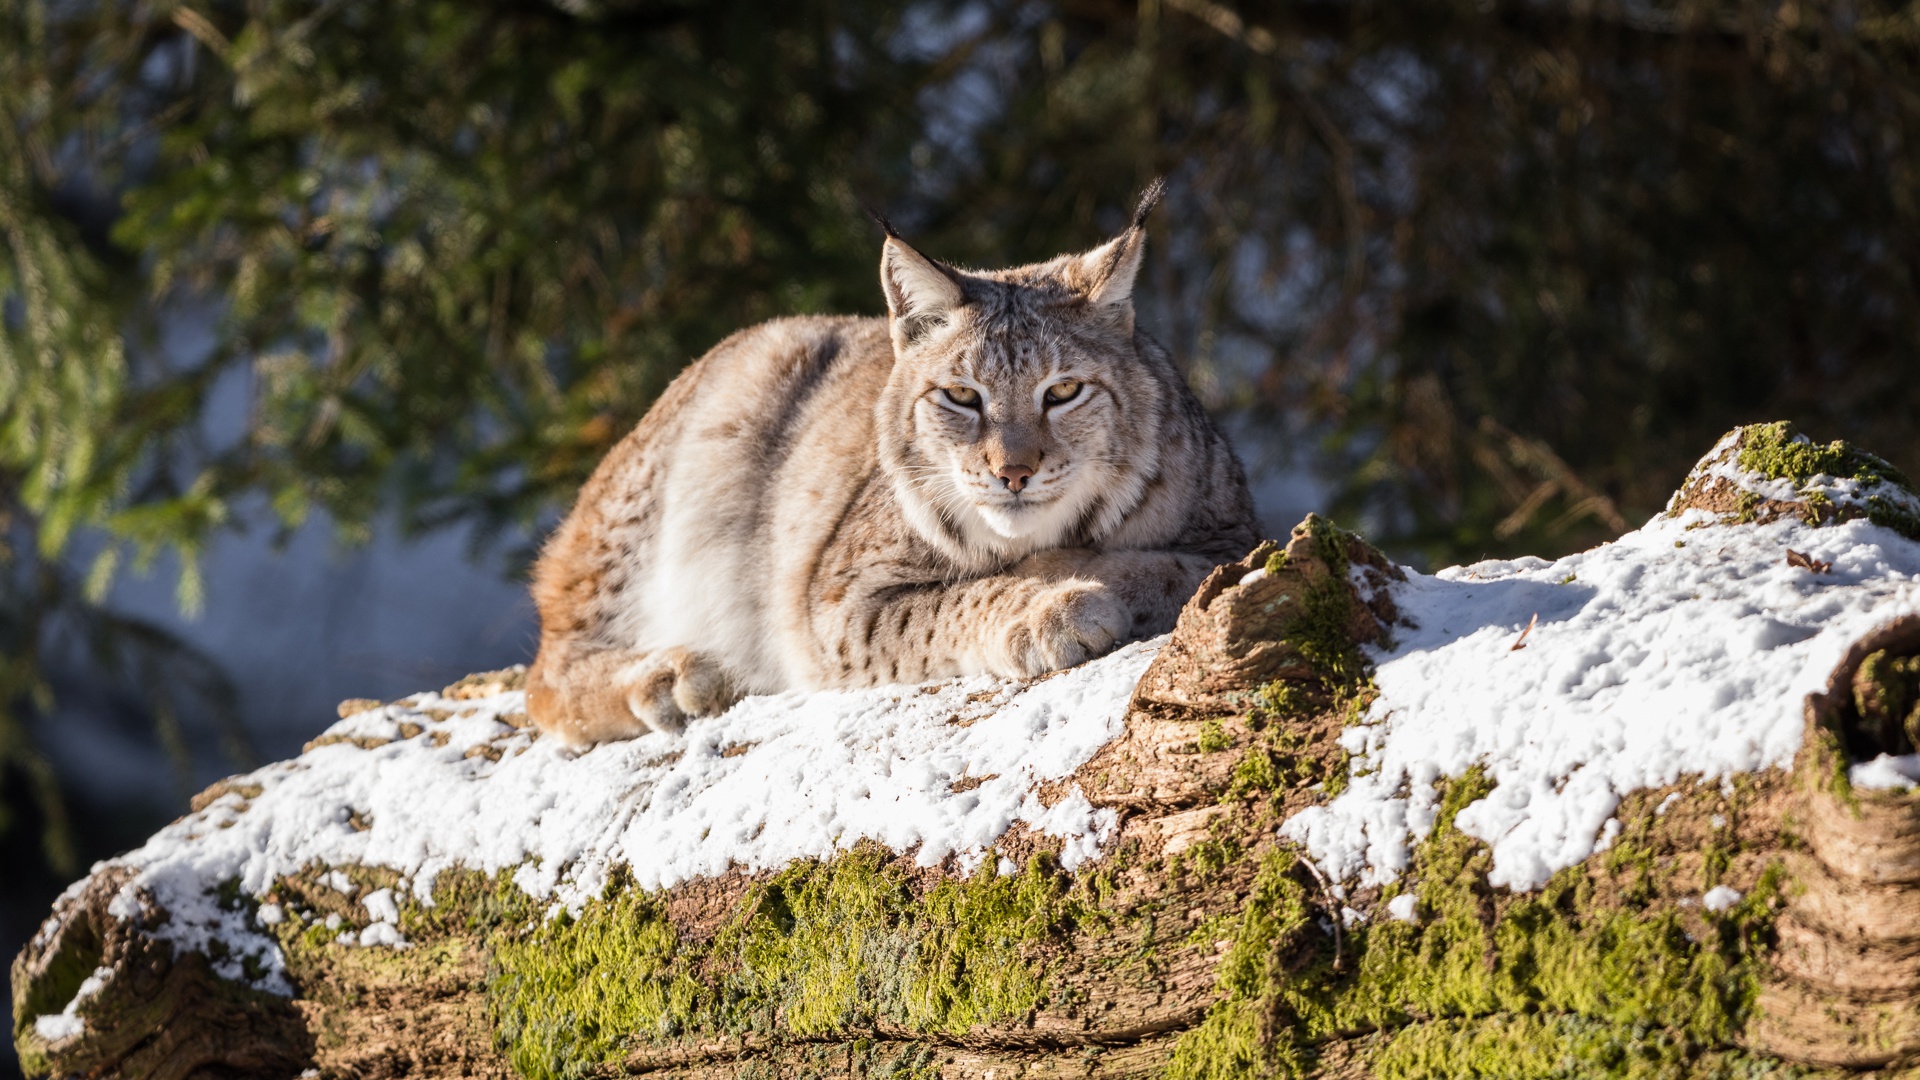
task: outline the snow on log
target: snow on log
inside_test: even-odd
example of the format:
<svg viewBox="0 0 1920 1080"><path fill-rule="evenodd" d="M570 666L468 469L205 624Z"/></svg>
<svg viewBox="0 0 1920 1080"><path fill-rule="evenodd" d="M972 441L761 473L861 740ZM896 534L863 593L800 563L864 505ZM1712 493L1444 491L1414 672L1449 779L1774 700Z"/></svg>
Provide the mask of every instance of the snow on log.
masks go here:
<svg viewBox="0 0 1920 1080"><path fill-rule="evenodd" d="M1316 516L1207 579L1170 635L1026 684L977 677L919 686L753 698L688 730L573 753L526 728L518 672L493 673L391 704L356 702L298 758L217 783L178 821L70 888L14 966L15 1045L33 1075L425 1076L812 1073L851 1075L1428 1075L1436 1062L1515 1073L1762 1075L1793 1062L1862 1068L1920 1058L1920 495L1883 460L1771 424L1738 429L1714 446L1661 515L1611 544L1555 561L1519 558L1419 575Z"/></svg>

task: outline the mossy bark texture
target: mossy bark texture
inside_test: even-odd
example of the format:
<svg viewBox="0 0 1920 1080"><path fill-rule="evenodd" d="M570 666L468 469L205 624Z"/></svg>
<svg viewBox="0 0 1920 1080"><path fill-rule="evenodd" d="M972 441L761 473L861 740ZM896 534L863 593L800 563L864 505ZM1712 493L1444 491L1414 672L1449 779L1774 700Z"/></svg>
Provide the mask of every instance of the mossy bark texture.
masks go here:
<svg viewBox="0 0 1920 1080"><path fill-rule="evenodd" d="M1703 510L1725 521L1760 524L1782 518L1798 519L1816 527L1862 518L1920 541L1920 492L1904 474L1882 458L1840 440L1821 445L1806 438L1788 421L1739 427L1722 441L1723 452L1698 465L1669 504L1668 513L1676 516L1688 510ZM1764 480L1781 482L1785 488L1767 496L1749 489L1729 473L1734 470Z"/></svg>
<svg viewBox="0 0 1920 1080"><path fill-rule="evenodd" d="M290 1001L220 983L200 956L177 956L105 909L122 882L106 874L68 898L14 966L15 1039L34 1074L93 1076L373 1076L1348 1077L1754 1077L1893 1063L1920 1052L1920 808L1910 799L1852 797L1832 759L1858 731L1855 677L1864 658L1920 655L1920 623L1865 643L1808 714L1815 734L1796 771L1630 795L1611 848L1523 896L1488 886L1489 851L1453 827L1454 814L1490 787L1478 773L1456 779L1409 872L1385 889L1343 893L1275 836L1280 821L1343 786L1348 762L1337 737L1373 694L1362 644L1391 635L1395 617L1381 586L1398 571L1358 539L1312 517L1291 536L1215 573L1187 605L1175 636L1139 683L1125 732L1074 777L1093 802L1125 814L1106 856L1069 874L1035 836L1008 835L1000 851L1018 870L927 868L880 848L650 892L617 879L577 916L550 916L503 875L443 874L432 907L401 905L407 950L346 948L335 939L357 896L393 884L378 868L317 867L275 885L279 937L297 995ZM86 1032L49 1042L34 1027L102 966L112 977L76 1007ZM1849 862L1832 854L1890 838L1911 847ZM1710 913L1696 899L1717 884L1740 890L1739 903Z"/></svg>
<svg viewBox="0 0 1920 1080"><path fill-rule="evenodd" d="M1777 927L1778 949L1760 995L1752 1041L1792 1048L1798 1057L1842 1066L1877 1067L1910 1062L1920 1055L1920 794L1853 790L1846 763L1882 752L1912 752L1905 727L1886 723L1886 702L1911 693L1909 669L1920 652L1920 617L1906 616L1887 624L1853 645L1823 690L1806 700L1807 736L1795 769L1802 843L1783 855L1794 884Z"/></svg>

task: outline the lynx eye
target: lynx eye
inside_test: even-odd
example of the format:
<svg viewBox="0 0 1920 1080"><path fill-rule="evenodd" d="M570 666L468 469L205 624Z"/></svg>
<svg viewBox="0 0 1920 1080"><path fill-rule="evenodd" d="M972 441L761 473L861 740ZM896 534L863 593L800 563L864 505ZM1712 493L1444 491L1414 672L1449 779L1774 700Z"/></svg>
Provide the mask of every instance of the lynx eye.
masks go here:
<svg viewBox="0 0 1920 1080"><path fill-rule="evenodd" d="M1081 390L1083 384L1078 380L1069 379L1050 385L1044 393L1044 399L1047 404L1054 405L1063 404L1077 397Z"/></svg>
<svg viewBox="0 0 1920 1080"><path fill-rule="evenodd" d="M981 399L979 392L973 388L962 386L942 387L942 392L949 401L957 405L968 408L978 408Z"/></svg>

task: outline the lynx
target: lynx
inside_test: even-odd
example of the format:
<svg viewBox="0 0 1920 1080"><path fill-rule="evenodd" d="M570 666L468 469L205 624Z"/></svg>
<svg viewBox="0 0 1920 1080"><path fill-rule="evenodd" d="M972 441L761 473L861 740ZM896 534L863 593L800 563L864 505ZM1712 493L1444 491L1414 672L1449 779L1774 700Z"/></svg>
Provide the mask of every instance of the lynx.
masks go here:
<svg viewBox="0 0 1920 1080"><path fill-rule="evenodd" d="M541 730L577 746L682 728L688 718L716 714L745 694L932 680L978 672L1023 679L1084 662L1130 639L1163 633L1212 566L1244 555L1257 537L1243 470L1163 349L1136 327L1132 295L1158 182L1121 235L1087 253L990 273L961 270L922 255L886 226L880 268L887 318L811 317L776 320L732 335L683 372L596 471L535 565L533 589L543 631L528 683L529 714Z"/></svg>

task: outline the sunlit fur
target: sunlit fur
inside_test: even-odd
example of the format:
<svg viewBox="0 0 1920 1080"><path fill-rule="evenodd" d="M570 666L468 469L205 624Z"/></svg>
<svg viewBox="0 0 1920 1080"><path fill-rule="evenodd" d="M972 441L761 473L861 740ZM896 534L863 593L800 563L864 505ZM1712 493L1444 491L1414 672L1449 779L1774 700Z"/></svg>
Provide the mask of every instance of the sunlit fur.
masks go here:
<svg viewBox="0 0 1920 1080"><path fill-rule="evenodd" d="M533 583L543 634L529 680L529 711L541 729L578 745L678 727L747 693L933 679L980 672L1026 678L1099 655L1125 639L1163 632L1210 567L1242 556L1256 540L1243 472L1161 348L1135 329L1130 291L1145 242L1140 223L1094 251L1020 269L971 274L931 261L894 236L882 248L882 283L890 317L782 319L733 335L688 369L602 464L544 550ZM1079 393L1049 405L1047 387L1077 380ZM946 395L957 387L978 392L971 409Z"/></svg>
<svg viewBox="0 0 1920 1080"><path fill-rule="evenodd" d="M1158 470L1156 433L1164 422L1170 383L1177 387L1179 377L1159 347L1127 325L1089 315L1086 298L1063 284L1058 261L1040 266L963 276L964 303L901 350L880 405L880 461L902 494L903 509L918 529L962 562L1010 560L1049 547L1094 545L1113 533L1139 505L1143 485ZM1011 448L1031 448L1038 470L1017 495L994 476L994 457ZM1060 405L1045 404L1045 389L1064 380L1079 381L1080 393ZM947 401L942 389L967 386L980 393L980 408L968 409Z"/></svg>

